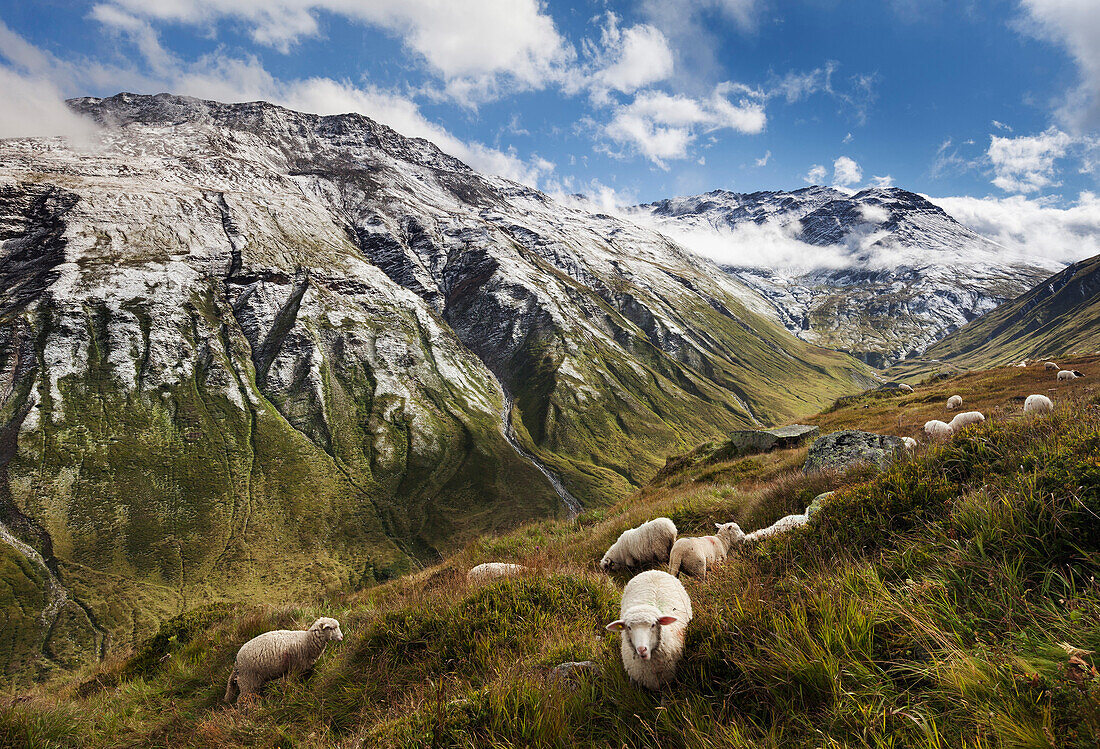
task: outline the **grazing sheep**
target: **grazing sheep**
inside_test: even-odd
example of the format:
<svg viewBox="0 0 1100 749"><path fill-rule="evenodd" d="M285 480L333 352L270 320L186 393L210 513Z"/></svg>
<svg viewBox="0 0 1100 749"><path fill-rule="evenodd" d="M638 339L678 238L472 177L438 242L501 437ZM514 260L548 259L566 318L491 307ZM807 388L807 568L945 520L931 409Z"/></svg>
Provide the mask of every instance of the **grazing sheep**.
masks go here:
<svg viewBox="0 0 1100 749"><path fill-rule="evenodd" d="M507 563L491 562L478 565L467 572L467 581L471 584L481 584L495 579L518 575L530 570L522 565Z"/></svg>
<svg viewBox="0 0 1100 749"><path fill-rule="evenodd" d="M952 395L947 401L946 407L948 411L952 411L958 409L963 403L963 399L958 395Z"/></svg>
<svg viewBox="0 0 1100 749"><path fill-rule="evenodd" d="M1082 375L1073 370L1062 370L1057 373L1057 381L1070 381L1076 379Z"/></svg>
<svg viewBox="0 0 1100 749"><path fill-rule="evenodd" d="M678 579L662 571L654 570L640 573L629 581L623 591L619 619L605 626L607 630L621 632L621 655L624 667L631 680L651 690L658 689L672 678L683 655L685 630L693 615L690 598Z"/></svg>
<svg viewBox="0 0 1100 749"><path fill-rule="evenodd" d="M914 438L910 437L901 437L902 441L907 449L912 450L916 448L918 444Z"/></svg>
<svg viewBox="0 0 1100 749"><path fill-rule="evenodd" d="M1032 394L1027 397L1024 404L1023 411L1026 414L1034 413L1035 414L1043 414L1053 412L1054 406L1050 398L1044 395L1038 394Z"/></svg>
<svg viewBox="0 0 1100 749"><path fill-rule="evenodd" d="M973 424L985 422L985 416L977 411L970 411L957 414L948 425L951 429L954 432Z"/></svg>
<svg viewBox="0 0 1100 749"><path fill-rule="evenodd" d="M669 574L678 577L681 571L692 576L701 576L704 580L707 578L708 568L725 560L730 547L744 539L745 535L737 523L732 522L725 524L715 524L717 531L716 535L694 538L680 538L676 540L670 553Z"/></svg>
<svg viewBox="0 0 1100 749"><path fill-rule="evenodd" d="M634 568L650 563L667 563L673 545L676 539L677 530L671 519L661 517L646 522L635 528L624 531L601 559L600 568L606 572Z"/></svg>
<svg viewBox="0 0 1100 749"><path fill-rule="evenodd" d="M277 630L264 633L253 638L241 646L236 656L234 665L228 681L224 700L230 702L238 697L257 693L266 682L291 674L306 672L312 668L324 650L329 641L343 641L343 636L338 621L327 616L316 620L308 630Z"/></svg>
<svg viewBox="0 0 1100 749"><path fill-rule="evenodd" d="M1026 360L1024 360L1015 365L1016 367L1023 368L1027 366Z"/></svg>
<svg viewBox="0 0 1100 749"><path fill-rule="evenodd" d="M934 438L951 436L953 432L952 426L940 420L931 420L926 422L923 428L925 433L929 436Z"/></svg>
<svg viewBox="0 0 1100 749"><path fill-rule="evenodd" d="M809 516L805 513L801 514L794 514L788 515L778 520L770 526L753 532L744 537L746 541L754 541L784 532L803 525L809 520Z"/></svg>
<svg viewBox="0 0 1100 749"><path fill-rule="evenodd" d="M1044 367L1047 370L1052 370L1056 371L1060 369L1059 365L1051 361L1047 361L1049 362L1045 362Z"/></svg>
<svg viewBox="0 0 1100 749"><path fill-rule="evenodd" d="M910 393L914 392L913 388L909 384L902 383L898 385L897 389L903 392Z"/></svg>

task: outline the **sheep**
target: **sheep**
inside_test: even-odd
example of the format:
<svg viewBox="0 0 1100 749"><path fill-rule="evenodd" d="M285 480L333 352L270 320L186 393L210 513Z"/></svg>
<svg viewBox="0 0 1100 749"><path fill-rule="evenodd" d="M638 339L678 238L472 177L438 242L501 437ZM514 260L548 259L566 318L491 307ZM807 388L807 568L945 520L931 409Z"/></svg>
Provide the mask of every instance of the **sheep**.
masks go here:
<svg viewBox="0 0 1100 749"><path fill-rule="evenodd" d="M621 653L624 669L632 681L652 690L657 690L672 678L683 655L685 630L693 615L690 598L680 581L664 571L653 570L641 573L630 580L623 590L619 619L606 625L606 630L621 632Z"/></svg>
<svg viewBox="0 0 1100 749"><path fill-rule="evenodd" d="M641 524L637 528L625 530L607 551L600 562L600 568L606 572L622 569L634 568L650 563L667 563L677 535L677 529L671 520L665 517L660 517Z"/></svg>
<svg viewBox="0 0 1100 749"><path fill-rule="evenodd" d="M901 437L903 443L908 450L914 450L918 445L917 441L911 437Z"/></svg>
<svg viewBox="0 0 1100 749"><path fill-rule="evenodd" d="M958 395L952 395L947 401L946 407L948 411L952 411L958 409L963 403L963 399Z"/></svg>
<svg viewBox="0 0 1100 749"><path fill-rule="evenodd" d="M500 578L518 575L530 570L522 565L506 563L491 562L478 565L468 571L467 580L469 584L479 584Z"/></svg>
<svg viewBox="0 0 1100 749"><path fill-rule="evenodd" d="M897 386L897 389L903 392L908 393L912 393L914 392L913 388L909 385L904 383L902 383Z"/></svg>
<svg viewBox="0 0 1100 749"><path fill-rule="evenodd" d="M953 434L953 428L948 424L939 420L931 420L926 422L923 428L925 433L929 436L934 438L943 437L947 437Z"/></svg>
<svg viewBox="0 0 1100 749"><path fill-rule="evenodd" d="M951 429L954 432L973 424L985 422L985 416L977 411L970 411L957 414L948 425Z"/></svg>
<svg viewBox="0 0 1100 749"><path fill-rule="evenodd" d="M753 532L745 536L745 541L751 542L787 531L805 524L810 519L806 513L788 515L781 518L771 525Z"/></svg>
<svg viewBox="0 0 1100 749"><path fill-rule="evenodd" d="M230 702L241 696L255 695L266 682L291 674L309 671L319 658L329 641L342 641L343 637L338 620L322 616L314 622L308 630L276 630L263 633L246 642L237 652L234 665L228 680L224 700Z"/></svg>
<svg viewBox="0 0 1100 749"><path fill-rule="evenodd" d="M1038 394L1032 394L1027 397L1024 404L1023 411L1026 414L1041 414L1050 413L1054 407L1050 398L1044 395Z"/></svg>
<svg viewBox="0 0 1100 749"><path fill-rule="evenodd" d="M1044 368L1047 370L1052 370L1056 371L1061 369L1057 363L1050 361L1044 363Z"/></svg>
<svg viewBox="0 0 1100 749"><path fill-rule="evenodd" d="M1070 381L1084 376L1082 373L1076 370L1062 370L1057 372L1057 381Z"/></svg>
<svg viewBox="0 0 1100 749"><path fill-rule="evenodd" d="M1024 360L1015 365L1015 366L1019 368L1023 368L1027 367L1027 363L1025 362L1028 360Z"/></svg>
<svg viewBox="0 0 1100 749"><path fill-rule="evenodd" d="M730 547L744 539L745 535L737 523L715 524L718 534L697 538L679 538L674 544L670 553L669 574L678 577L681 571L692 576L702 576L704 580L707 578L708 568L725 560Z"/></svg>

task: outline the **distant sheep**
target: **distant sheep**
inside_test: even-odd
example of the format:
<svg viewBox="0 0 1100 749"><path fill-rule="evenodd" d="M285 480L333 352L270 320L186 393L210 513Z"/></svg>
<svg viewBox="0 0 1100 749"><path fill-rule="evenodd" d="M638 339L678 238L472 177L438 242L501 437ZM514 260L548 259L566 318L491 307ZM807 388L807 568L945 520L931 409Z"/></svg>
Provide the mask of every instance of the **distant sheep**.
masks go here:
<svg viewBox="0 0 1100 749"><path fill-rule="evenodd" d="M750 542L785 532L805 524L809 518L805 513L788 515L778 520L770 526L753 532L746 536L745 540Z"/></svg>
<svg viewBox="0 0 1100 749"><path fill-rule="evenodd" d="M926 422L923 428L925 433L929 436L934 438L943 437L950 437L953 433L953 428L948 424L939 420L931 420Z"/></svg>
<svg viewBox="0 0 1100 749"><path fill-rule="evenodd" d="M914 392L913 388L909 385L904 383L898 385L897 389L903 392L908 393L912 393Z"/></svg>
<svg viewBox="0 0 1100 749"><path fill-rule="evenodd" d="M1057 373L1057 381L1070 381L1083 376L1079 371L1073 370L1062 370Z"/></svg>
<svg viewBox="0 0 1100 749"><path fill-rule="evenodd" d="M1060 369L1059 365L1051 361L1047 361L1049 362L1045 362L1044 367L1047 370L1052 370L1056 371Z"/></svg>
<svg viewBox="0 0 1100 749"><path fill-rule="evenodd" d="M901 437L902 441L907 449L911 450L915 449L918 445L917 441L911 437Z"/></svg>
<svg viewBox="0 0 1100 749"><path fill-rule="evenodd" d="M606 625L606 630L619 632L621 636L621 655L624 668L632 681L654 691L671 680L683 655L685 630L693 615L690 598L678 579L662 571L653 570L641 573L630 580L623 590L619 619Z"/></svg>
<svg viewBox="0 0 1100 749"><path fill-rule="evenodd" d="M956 415L948 425L951 429L953 433L973 424L981 423L985 421L984 415L977 411L968 411Z"/></svg>
<svg viewBox="0 0 1100 749"><path fill-rule="evenodd" d="M1024 404L1023 411L1026 414L1043 414L1052 412L1054 408L1053 403L1049 397L1039 394L1032 394L1027 397Z"/></svg>
<svg viewBox="0 0 1100 749"><path fill-rule="evenodd" d="M952 395L947 401L946 406L947 410L951 411L956 410L963 404L963 399L958 395Z"/></svg>
<svg viewBox="0 0 1100 749"><path fill-rule="evenodd" d="M224 698L228 702L240 697L258 693L266 682L291 674L303 673L311 669L324 650L329 641L342 641L343 637L338 620L323 617L316 620L308 630L278 630L266 632L246 642L237 653Z"/></svg>
<svg viewBox="0 0 1100 749"><path fill-rule="evenodd" d="M1015 365L1017 367L1022 368L1027 366L1026 360L1024 360Z"/></svg>
<svg viewBox="0 0 1100 749"><path fill-rule="evenodd" d="M717 535L694 538L680 538L675 541L670 554L669 574L678 577L680 572L706 580L709 568L725 560L731 546L743 540L746 536L737 523L732 522L724 524L716 524Z"/></svg>
<svg viewBox="0 0 1100 749"><path fill-rule="evenodd" d="M661 517L646 522L635 528L624 531L601 559L600 568L606 572L622 569L630 569L653 563L664 564L668 562L672 547L676 539L677 530L671 519Z"/></svg>
<svg viewBox="0 0 1100 749"><path fill-rule="evenodd" d="M467 572L467 581L471 584L481 584L496 579L519 575L531 569L522 565L507 563L491 562L478 565Z"/></svg>

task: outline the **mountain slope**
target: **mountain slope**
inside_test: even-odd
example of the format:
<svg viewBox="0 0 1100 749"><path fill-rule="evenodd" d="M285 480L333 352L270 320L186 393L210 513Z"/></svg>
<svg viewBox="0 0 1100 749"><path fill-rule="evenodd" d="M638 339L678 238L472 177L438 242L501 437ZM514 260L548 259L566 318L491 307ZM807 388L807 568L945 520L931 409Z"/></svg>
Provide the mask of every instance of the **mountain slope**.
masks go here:
<svg viewBox="0 0 1100 749"><path fill-rule="evenodd" d="M895 188L870 188L850 196L835 189L814 186L791 192L761 192L744 194L716 191L701 196L673 199L637 207L663 230L683 243L713 248L718 241L729 272L769 298L785 327L806 340L847 351L878 367L919 352L940 338L1018 294L1062 266L1044 261L1006 260L1004 249L960 224L920 195ZM758 257L775 251L782 247L782 260Z"/></svg>
<svg viewBox="0 0 1100 749"><path fill-rule="evenodd" d="M971 368L988 367L1026 359L1061 357L1100 351L1100 255L1073 264L1011 301L1002 305L935 344L926 351L925 357Z"/></svg>
<svg viewBox="0 0 1100 749"><path fill-rule="evenodd" d="M423 140L408 139L362 116L309 116L262 103L226 105L181 97L124 95L70 103L104 126L97 144L83 149L53 138L0 141L0 522L19 544L1 545L13 564L3 606L41 618L3 662L8 674L24 674L127 645L165 617L206 599L279 598L368 585L454 550L478 533L617 499L652 476L667 455L745 424L785 421L869 382L867 370L851 358L801 342L761 314L767 307L756 293L654 232L618 220L562 207L536 191L476 173Z"/></svg>

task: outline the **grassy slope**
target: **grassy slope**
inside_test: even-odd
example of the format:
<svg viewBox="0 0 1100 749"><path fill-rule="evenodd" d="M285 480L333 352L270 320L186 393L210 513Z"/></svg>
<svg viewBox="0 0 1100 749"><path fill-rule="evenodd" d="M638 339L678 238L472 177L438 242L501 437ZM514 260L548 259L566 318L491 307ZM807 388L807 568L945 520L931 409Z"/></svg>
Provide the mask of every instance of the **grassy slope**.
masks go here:
<svg viewBox="0 0 1100 749"><path fill-rule="evenodd" d="M1018 361L1025 358L1057 358L1100 353L1100 255L1077 263L1040 284L1024 294L970 323L929 348L924 355L925 360L941 361L951 365L975 368L985 368Z"/></svg>
<svg viewBox="0 0 1100 749"><path fill-rule="evenodd" d="M670 465L655 481L615 507L588 511L574 522L544 521L500 537L484 537L442 565L361 593L310 598L290 607L251 606L213 609L176 620L132 659L118 659L63 682L39 687L0 711L0 744L16 746L644 746L681 747L746 746L1093 747L1100 738L1100 679L1094 667L1100 639L1100 394L1086 380L1061 387L1054 416L1020 418L1018 400L1048 381L1039 371L1001 369L921 386L909 397L859 399L814 419L826 430L859 426L906 435L956 392L995 418L944 443L925 446L878 476L859 468L842 475L800 476L805 448L728 461L702 458ZM742 550L707 583L687 581L697 614L688 630L688 653L677 684L656 696L629 686L618 661L618 642L601 628L615 613L621 583L594 573L594 562L621 530L660 513L672 517L684 533L704 532L712 522L736 519L748 530L763 526L831 488L840 490L808 527L770 543ZM277 626L301 626L320 613L339 616L348 639L323 657L312 678L274 683L256 704L229 708L218 703L236 646L258 632ZM461 573L486 560L519 561L538 569L533 575L471 590ZM546 682L547 669L560 661L594 659L603 671L570 693Z"/></svg>

